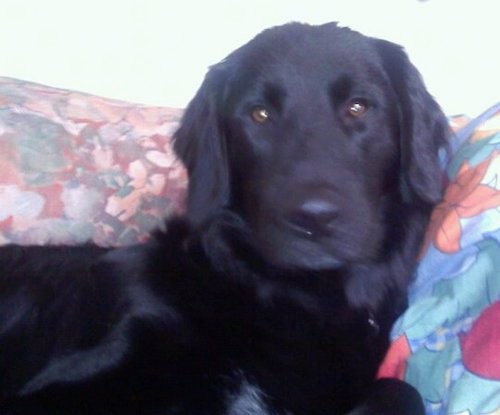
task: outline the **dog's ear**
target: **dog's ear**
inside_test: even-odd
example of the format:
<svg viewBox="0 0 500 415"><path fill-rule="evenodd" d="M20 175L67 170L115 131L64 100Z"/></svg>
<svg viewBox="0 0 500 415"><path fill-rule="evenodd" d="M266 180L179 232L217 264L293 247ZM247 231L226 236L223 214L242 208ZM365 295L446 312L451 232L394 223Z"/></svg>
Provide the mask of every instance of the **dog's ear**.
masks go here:
<svg viewBox="0 0 500 415"><path fill-rule="evenodd" d="M226 143L220 108L225 79L225 72L215 65L210 69L197 93L188 106L182 120L181 125L174 136L174 150L187 169L189 178L189 182L187 202L187 215L194 224L200 224L219 208L227 204L229 199L229 181L228 162L226 152Z"/></svg>
<svg viewBox="0 0 500 415"><path fill-rule="evenodd" d="M409 60L405 52L400 46L383 40L375 39L375 43L382 60L383 65L398 100L400 124L401 145L401 164L402 174L400 187L404 200L414 202L420 202L434 204L440 200L442 193L443 174L440 168L439 157L439 151L447 148L447 139L449 135L449 128L447 120L440 107L428 92L419 73Z"/></svg>

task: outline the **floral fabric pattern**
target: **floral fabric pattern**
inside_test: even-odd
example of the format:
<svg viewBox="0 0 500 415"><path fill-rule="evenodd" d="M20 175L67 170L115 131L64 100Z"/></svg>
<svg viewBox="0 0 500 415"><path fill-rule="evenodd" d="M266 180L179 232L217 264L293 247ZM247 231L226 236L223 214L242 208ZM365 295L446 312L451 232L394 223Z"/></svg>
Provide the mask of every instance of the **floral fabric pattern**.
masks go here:
<svg viewBox="0 0 500 415"><path fill-rule="evenodd" d="M182 209L187 179L185 171L172 152L171 139L182 115L182 110L138 105L6 78L0 78L0 243L40 244L53 243L78 243L93 241L101 245L126 245L144 240L152 229L161 225L162 219Z"/></svg>
<svg viewBox="0 0 500 415"><path fill-rule="evenodd" d="M447 168L447 178L449 182L442 201L434 210L427 233L422 256L410 294L410 306L394 327L392 345L380 370L379 377L391 376L403 379L416 386L422 395L429 415L459 414L480 415L500 413L500 103L472 122L464 117L451 121L458 130L452 146L457 147Z"/></svg>

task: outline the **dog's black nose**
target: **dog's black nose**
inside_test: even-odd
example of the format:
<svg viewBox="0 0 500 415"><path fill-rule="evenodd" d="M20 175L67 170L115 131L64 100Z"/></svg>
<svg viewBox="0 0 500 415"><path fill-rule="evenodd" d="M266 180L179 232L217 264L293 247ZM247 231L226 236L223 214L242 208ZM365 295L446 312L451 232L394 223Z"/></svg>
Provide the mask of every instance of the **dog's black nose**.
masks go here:
<svg viewBox="0 0 500 415"><path fill-rule="evenodd" d="M332 202L322 199L310 199L305 201L290 215L289 220L290 225L296 230L309 237L322 236L331 234L334 222L338 215L338 209Z"/></svg>

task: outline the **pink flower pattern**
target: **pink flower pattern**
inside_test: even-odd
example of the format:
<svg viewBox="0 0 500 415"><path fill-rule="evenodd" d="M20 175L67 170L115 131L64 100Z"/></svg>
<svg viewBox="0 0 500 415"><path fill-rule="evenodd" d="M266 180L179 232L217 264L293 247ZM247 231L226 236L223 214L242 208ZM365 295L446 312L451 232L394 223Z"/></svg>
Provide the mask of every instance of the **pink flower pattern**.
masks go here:
<svg viewBox="0 0 500 415"><path fill-rule="evenodd" d="M0 243L38 244L55 243L80 243L90 241L106 246L126 245L144 240L152 229L161 225L163 218L182 210L187 179L184 169L173 153L171 144L172 136L180 121L182 110L134 104L12 79L0 77Z"/></svg>

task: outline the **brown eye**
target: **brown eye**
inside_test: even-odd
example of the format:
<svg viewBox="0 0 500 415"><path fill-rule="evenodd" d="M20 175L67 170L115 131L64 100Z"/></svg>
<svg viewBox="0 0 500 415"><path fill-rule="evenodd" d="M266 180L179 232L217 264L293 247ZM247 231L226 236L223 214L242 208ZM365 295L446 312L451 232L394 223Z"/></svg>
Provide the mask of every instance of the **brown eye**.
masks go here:
<svg viewBox="0 0 500 415"><path fill-rule="evenodd" d="M268 110L263 107L257 107L253 109L252 114L251 114L254 121L261 124L267 122L270 118L270 114Z"/></svg>
<svg viewBox="0 0 500 415"><path fill-rule="evenodd" d="M353 99L348 103L347 110L348 114L352 116L357 118L361 117L366 114L367 110L368 112L369 107L368 103L363 99Z"/></svg>

